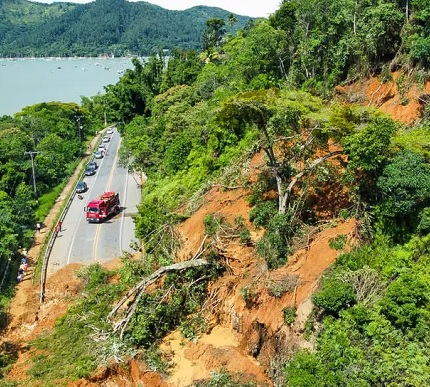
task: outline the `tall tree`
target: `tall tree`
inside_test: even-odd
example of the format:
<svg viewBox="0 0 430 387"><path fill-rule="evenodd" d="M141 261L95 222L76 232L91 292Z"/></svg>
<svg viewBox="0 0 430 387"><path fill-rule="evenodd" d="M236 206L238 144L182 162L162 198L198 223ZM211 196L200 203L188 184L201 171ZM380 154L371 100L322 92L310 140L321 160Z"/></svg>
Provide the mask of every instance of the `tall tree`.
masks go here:
<svg viewBox="0 0 430 387"><path fill-rule="evenodd" d="M307 176L320 164L329 158L342 154L341 150L328 151L328 143L330 136L329 129L323 129L318 123L305 125L308 110L305 104L289 101L282 101L275 89L264 91L244 93L225 102L219 114L219 118L224 125L232 129L243 123L247 125L255 125L259 130L262 136L262 148L268 157L268 161L277 184L278 196L278 213L283 214L287 211L294 211L295 206L293 189L300 180ZM325 149L324 154L316 156L316 150ZM305 99L313 99L308 95L300 95Z"/></svg>

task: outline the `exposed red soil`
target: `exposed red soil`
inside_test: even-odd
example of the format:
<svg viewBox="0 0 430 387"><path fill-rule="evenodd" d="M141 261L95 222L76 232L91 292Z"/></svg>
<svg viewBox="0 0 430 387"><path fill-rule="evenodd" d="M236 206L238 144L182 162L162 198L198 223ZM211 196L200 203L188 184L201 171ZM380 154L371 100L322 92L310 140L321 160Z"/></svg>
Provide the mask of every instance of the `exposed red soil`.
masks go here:
<svg viewBox="0 0 430 387"><path fill-rule="evenodd" d="M212 372L224 368L232 372L240 372L262 385L271 386L274 378L279 377L277 370L285 356L298 347L312 347L312 343L303 340L304 325L312 309L311 294L317 288L322 274L336 259L338 252L329 247L330 239L341 234L348 235L349 246L354 243L355 220L343 222L328 222L293 255L288 258L288 263L280 269L268 271L265 262L257 257L253 247L240 245L236 240L223 245L224 257L229 266L227 273L211 286L210 302L204 307L210 322L210 330L195 342L183 341L178 332L172 332L165 340L161 349L172 358L174 366L169 377L165 378L149 370L140 362L130 361L127 370L118 366L102 367L88 380L70 383L69 387L124 386L178 387L190 385L194 381L209 378ZM36 234L34 245L29 251L30 268L25 280L17 286L17 292L10 309L10 322L1 340L18 347L19 357L7 376L7 380L14 380L20 385L26 385L26 373L32 350L28 343L43 331L52 329L57 318L63 315L74 298L80 296L82 287L80 282L74 274L79 265L70 265L56 273L47 280L46 302L39 305L39 285L31 283L32 269L48 230L53 226L60 207L63 195L45 221L46 227L40 234ZM242 189L228 190L216 185L205 196L203 204L178 230L184 242L177 260L187 260L197 251L204 237L203 219L209 214L221 215L232 224L237 216L242 216L254 243L262 234L262 230L254 229L248 220L249 205L246 200L246 191ZM395 81L400 74L395 73L393 82L382 84L374 78L350 86L337 88L339 99L373 105L407 125L411 125L419 119L422 106L418 97L430 90L429 82L424 89L412 86L408 89L407 96L400 96ZM279 298L271 295L269 289L277 281L291 281L291 288ZM264 163L262 156L256 155L247 173L249 180L254 181ZM285 307L296 307L298 316L292 326L285 325L282 312ZM330 220L333 209L320 201L316 210ZM247 289L253 295L251 304L246 304L243 295L243 289ZM65 192L74 185L73 178ZM336 195L337 200L343 200L343 195ZM324 203L333 202L332 198Z"/></svg>
<svg viewBox="0 0 430 387"><path fill-rule="evenodd" d="M422 97L430 93L430 82L420 85L412 81L410 76L403 76L403 73L398 71L392 73L392 80L384 83L379 77L373 77L359 81L347 86L340 86L336 87L337 94L343 99L348 102L360 103L366 106L373 106L384 112L391 116L395 120L401 122L408 126L412 125L420 119L424 103L424 101Z"/></svg>

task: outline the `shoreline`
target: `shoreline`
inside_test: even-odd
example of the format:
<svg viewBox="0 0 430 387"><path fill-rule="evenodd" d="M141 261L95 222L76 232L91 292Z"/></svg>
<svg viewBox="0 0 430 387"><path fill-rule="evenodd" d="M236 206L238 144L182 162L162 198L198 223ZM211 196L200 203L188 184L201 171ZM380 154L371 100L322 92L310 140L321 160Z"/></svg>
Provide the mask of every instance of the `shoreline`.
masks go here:
<svg viewBox="0 0 430 387"><path fill-rule="evenodd" d="M0 57L0 61L8 61L29 60L63 60L68 59L72 60L93 59L107 60L110 59L122 59L141 58L145 58L145 56L131 55L127 56L116 56L118 57L112 56L81 56L59 57L5 57Z"/></svg>

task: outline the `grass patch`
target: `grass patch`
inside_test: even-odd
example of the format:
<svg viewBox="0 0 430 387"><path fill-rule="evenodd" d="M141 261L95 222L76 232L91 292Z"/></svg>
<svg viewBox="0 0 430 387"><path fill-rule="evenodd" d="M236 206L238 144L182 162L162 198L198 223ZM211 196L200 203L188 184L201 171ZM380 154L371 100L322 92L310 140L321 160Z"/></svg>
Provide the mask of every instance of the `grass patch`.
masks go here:
<svg viewBox="0 0 430 387"><path fill-rule="evenodd" d="M330 248L331 248L338 251L344 249L346 245L347 241L347 235L343 234L341 234L329 240L329 244Z"/></svg>
<svg viewBox="0 0 430 387"><path fill-rule="evenodd" d="M117 335L113 334L111 325L105 321L110 308L111 303L118 298L123 288L119 285L108 284L112 273L107 271L99 265L92 265L85 268L78 273L84 284L85 297L77 301L69 310L65 316L58 320L54 329L38 338L32 343L38 354L31 359L31 366L28 373L31 378L30 382L39 385L49 386L66 385L68 381L77 380L88 376L95 370L98 365L106 364L114 358L117 359L132 353L132 349L124 343L119 343Z"/></svg>
<svg viewBox="0 0 430 387"><path fill-rule="evenodd" d="M62 182L62 183L53 188L51 191L43 195L38 198L39 205L36 211L36 219L41 220L45 219L59 196L66 185L66 182Z"/></svg>
<svg viewBox="0 0 430 387"><path fill-rule="evenodd" d="M197 381L194 385L197 387L246 387L269 386L265 383L257 382L253 381L249 381L250 377L238 372L234 373L229 373L226 369L222 369L212 373L211 379L202 381Z"/></svg>

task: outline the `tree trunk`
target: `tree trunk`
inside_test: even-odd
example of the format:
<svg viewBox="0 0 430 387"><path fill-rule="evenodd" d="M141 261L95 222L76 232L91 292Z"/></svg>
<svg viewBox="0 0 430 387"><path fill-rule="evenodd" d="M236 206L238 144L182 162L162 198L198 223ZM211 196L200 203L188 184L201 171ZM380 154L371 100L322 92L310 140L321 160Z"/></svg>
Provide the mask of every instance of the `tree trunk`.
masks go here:
<svg viewBox="0 0 430 387"><path fill-rule="evenodd" d="M327 159L340 154L343 154L343 151L335 151L327 154L315 160L307 166L300 172L293 177L291 179L285 191L278 189L279 201L279 206L278 211L281 215L285 213L291 196L291 192L293 188L299 179L318 165L323 162Z"/></svg>

